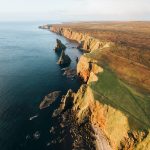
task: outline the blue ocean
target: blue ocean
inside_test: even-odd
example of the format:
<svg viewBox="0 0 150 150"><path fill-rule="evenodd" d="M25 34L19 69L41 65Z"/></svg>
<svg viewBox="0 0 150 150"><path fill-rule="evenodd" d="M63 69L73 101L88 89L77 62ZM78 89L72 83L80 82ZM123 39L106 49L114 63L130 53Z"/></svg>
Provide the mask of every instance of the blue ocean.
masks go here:
<svg viewBox="0 0 150 150"><path fill-rule="evenodd" d="M76 57L80 57L81 53L77 48L76 50L77 43L68 40L63 37L49 31L40 29L39 30L38 26L43 24L43 22L0 22L0 150L44 150L49 149L47 144L52 138L49 132L49 130L53 121L51 120L50 113L55 108L50 108L40 111L39 109L39 105L44 96L51 92L56 91L62 91L63 94L65 94L69 88L75 91L79 88L80 82L76 79L70 79L64 76L62 69L57 63L58 57L53 50L56 44L56 38L60 39L67 47L66 52L72 60L70 67L75 68L76 64ZM40 133L40 137L37 141L33 139L33 134L38 131ZM29 118L36 115L39 116L31 121L30 122ZM29 141L26 139L28 138L32 139ZM59 149L59 145L58 147L53 149ZM66 147L64 144L64 149L66 149ZM57 120L54 122L57 123Z"/></svg>

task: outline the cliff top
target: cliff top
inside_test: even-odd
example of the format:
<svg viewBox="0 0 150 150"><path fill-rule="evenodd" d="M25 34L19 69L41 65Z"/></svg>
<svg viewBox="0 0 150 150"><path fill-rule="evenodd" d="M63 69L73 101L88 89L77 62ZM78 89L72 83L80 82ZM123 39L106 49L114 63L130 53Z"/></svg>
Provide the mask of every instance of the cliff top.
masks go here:
<svg viewBox="0 0 150 150"><path fill-rule="evenodd" d="M54 24L53 26L70 28L75 31L76 31L89 34L91 36L101 40L106 40L111 41L117 43L122 43L126 45L138 48L147 49L149 49L150 51L150 23L148 20L147 22L141 21L122 22L117 21L115 22L109 22L103 21L105 22L80 22L72 23Z"/></svg>

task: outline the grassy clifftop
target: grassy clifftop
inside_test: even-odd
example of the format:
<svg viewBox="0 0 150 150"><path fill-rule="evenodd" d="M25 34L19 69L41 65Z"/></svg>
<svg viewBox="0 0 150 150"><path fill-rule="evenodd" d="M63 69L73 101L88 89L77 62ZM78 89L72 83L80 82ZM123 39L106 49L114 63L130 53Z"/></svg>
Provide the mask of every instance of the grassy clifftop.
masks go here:
<svg viewBox="0 0 150 150"><path fill-rule="evenodd" d="M113 72L108 69L105 69L104 72L99 74L98 76L99 80L97 82L93 83L90 85L93 91L96 98L94 98L98 100L102 103L105 103L112 106L117 109L120 110L126 114L129 118L129 122L131 126L131 128L134 127L141 127L150 128L150 110L149 112L150 104L150 96L148 95L144 95L140 93L139 93L128 85L117 78L117 77ZM132 122L133 119L136 122Z"/></svg>
<svg viewBox="0 0 150 150"><path fill-rule="evenodd" d="M149 38L150 34L150 22L98 22L88 23L74 23L58 25L53 25L52 30L72 40L80 42L80 47L90 52L82 55L77 66L77 72L88 84L88 88L77 93L77 109L80 119L91 113L91 121L94 125L97 124L109 140L113 149L122 149L126 150L131 149L140 149L144 150L150 149L150 83L150 46L149 48L150 40Z"/></svg>

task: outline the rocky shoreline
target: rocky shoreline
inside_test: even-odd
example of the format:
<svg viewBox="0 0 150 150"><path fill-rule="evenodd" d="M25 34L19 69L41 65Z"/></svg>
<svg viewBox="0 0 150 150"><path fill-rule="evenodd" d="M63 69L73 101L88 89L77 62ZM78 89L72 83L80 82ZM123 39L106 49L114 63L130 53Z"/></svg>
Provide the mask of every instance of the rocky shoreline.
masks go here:
<svg viewBox="0 0 150 150"><path fill-rule="evenodd" d="M63 96L62 96L60 105L53 113L53 118L59 118L60 122L60 128L61 126L63 132L67 132L67 136L69 136L70 139L71 137L71 149L75 150L79 149L83 149L88 150L86 149L93 150L97 149L99 150L102 148L105 148L105 144L104 147L103 147L103 143L100 147L98 143L102 143L100 142L101 138L98 136L102 136L101 134L99 135L96 133L99 129L92 124L90 120L90 115L82 120L78 121L79 118L77 116L77 110L74 110L74 99L76 94L69 90L67 94ZM56 99L57 98L60 91L55 91L51 93L50 93L44 98L39 107L41 109L43 109L49 107ZM70 69L66 67L66 68L62 69L64 70L64 75L65 75L69 78L73 78L77 76L80 76L80 77L83 76L79 74L77 75L77 68L75 69ZM56 39L56 47L54 48L55 52L60 54L61 53L66 49L66 46L58 39ZM56 127L52 127L54 128L50 129L50 133L55 133L54 131ZM61 142L67 141L66 137L63 137L65 138L60 139ZM45 26L39 28L43 29L48 29L48 26L45 27ZM56 141L57 142L52 142L48 144L49 146L58 142ZM86 81L83 77L83 81L86 82L87 82L88 78ZM61 55L60 57L59 61L61 59ZM108 145L110 144L108 143L107 143ZM80 93L80 88L79 91Z"/></svg>
<svg viewBox="0 0 150 150"><path fill-rule="evenodd" d="M82 55L77 65L77 75L81 77L86 84L81 85L81 86L77 93L73 93L70 89L68 92L64 97L63 95L59 108L54 111L53 117L61 117L61 127L67 126L67 132L69 136L72 140L71 149L94 149L101 150L101 149L105 150L118 149L123 150L133 149L136 147L145 147L146 144L149 144L148 140L150 135L148 129L144 127L144 129L135 129L131 127L128 119L128 115L124 114L121 110L117 109L111 105L107 104L102 101L108 98L104 96L104 95L100 93L96 93L100 97L101 101L99 102L95 97L95 92L89 85L93 82L96 82L98 79L97 74L103 72L104 70L98 63L95 59L87 57L84 55ZM90 36L79 32L75 32L68 28L64 28L57 26L49 26L49 30L56 33L61 35L71 40L75 40L79 43L79 47L81 50L85 50L89 52L99 49L99 51L103 51L103 50L113 46L115 43L107 41L101 41ZM136 122L136 124L141 124ZM143 145L143 140L145 142ZM131 121L135 121L134 119ZM115 119L120 118L122 119Z"/></svg>

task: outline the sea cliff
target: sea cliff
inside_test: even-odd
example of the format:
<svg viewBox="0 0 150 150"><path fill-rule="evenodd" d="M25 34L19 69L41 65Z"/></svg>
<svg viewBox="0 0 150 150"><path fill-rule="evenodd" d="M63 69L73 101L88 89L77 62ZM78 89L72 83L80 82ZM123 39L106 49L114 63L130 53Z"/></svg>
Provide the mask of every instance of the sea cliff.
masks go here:
<svg viewBox="0 0 150 150"><path fill-rule="evenodd" d="M75 40L75 41L79 42L79 48L89 52L93 50L94 50L106 47L110 47L111 44L112 46L113 42L109 42L101 41L92 37L85 33L84 34L79 32L72 31L70 28L66 28L51 26L50 29L51 31L59 34L71 40Z"/></svg>
<svg viewBox="0 0 150 150"><path fill-rule="evenodd" d="M138 84L140 89L149 90L150 80L149 82L148 76L150 73L148 68L142 64L137 63L125 58L126 57L121 57L113 53L110 49L117 45L114 42L101 40L94 38L87 34L74 31L69 28L62 27L56 26L50 26L50 30L67 38L71 40L76 40L79 44L79 48L88 52L90 52L81 56L77 65L77 73L83 80L87 84L83 84L80 88L76 94L71 91L68 92L64 99L62 100L61 109L65 111L67 109L67 105L71 103L72 104L68 106L71 110L71 114L75 116L75 121L80 125L87 121L89 122L94 132L92 136L94 136L96 140L94 142L96 146L95 149L103 149L107 150L111 149L118 150L116 149L125 150L140 149L144 150L150 149L150 135L149 130L150 126L149 109L148 111L149 101L149 96L142 94L131 88ZM145 72L144 76L137 75L139 69ZM133 71L136 75L132 74ZM119 66L119 62L122 63ZM141 82L142 78L144 80Z"/></svg>

